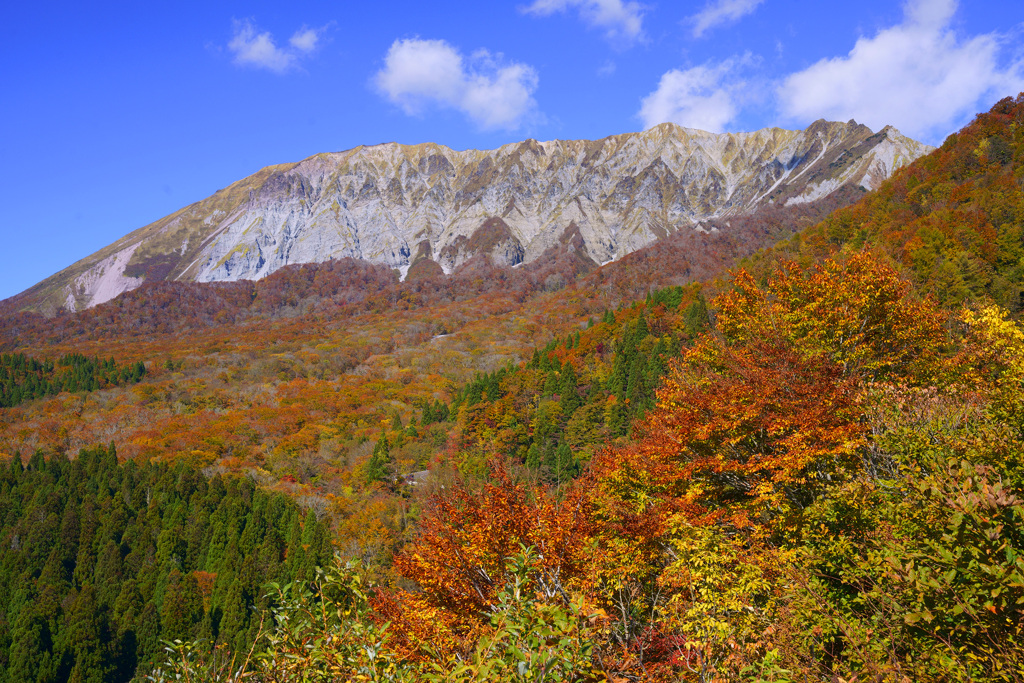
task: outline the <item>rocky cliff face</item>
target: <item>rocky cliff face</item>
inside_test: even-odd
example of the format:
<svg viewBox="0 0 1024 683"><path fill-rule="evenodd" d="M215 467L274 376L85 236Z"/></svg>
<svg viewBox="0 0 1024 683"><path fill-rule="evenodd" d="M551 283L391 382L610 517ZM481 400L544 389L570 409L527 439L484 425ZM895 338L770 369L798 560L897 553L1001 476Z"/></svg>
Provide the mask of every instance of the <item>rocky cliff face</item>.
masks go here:
<svg viewBox="0 0 1024 683"><path fill-rule="evenodd" d="M311 157L298 163L269 167L217 193L137 231L20 294L26 306L49 311L60 305L72 311L101 303L148 280L176 279L202 282L261 278L286 265L353 257L386 264L405 273L419 260L430 259L447 273L481 252L510 267L535 258L555 243L570 225L579 232L586 255L598 263L614 260L678 229L700 229L700 221L749 213L766 204L813 201L849 184L871 190L895 170L931 150L888 126L876 134L861 124L818 121L802 132L771 128L749 133L718 135L665 123L641 133L618 135L595 141L524 141L489 151L456 151L433 143L413 146L385 144Z"/></svg>

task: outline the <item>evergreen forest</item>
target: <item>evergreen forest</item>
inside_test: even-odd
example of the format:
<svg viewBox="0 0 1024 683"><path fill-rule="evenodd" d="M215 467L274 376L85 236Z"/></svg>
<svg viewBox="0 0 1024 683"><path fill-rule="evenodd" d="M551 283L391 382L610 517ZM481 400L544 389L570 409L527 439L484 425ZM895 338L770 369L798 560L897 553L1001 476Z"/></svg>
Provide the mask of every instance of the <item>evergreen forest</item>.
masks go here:
<svg viewBox="0 0 1024 683"><path fill-rule="evenodd" d="M0 407L12 407L24 401L55 395L64 392L81 392L94 391L104 387L138 383L146 375L145 363L139 361L129 366L118 366L113 358L102 360L91 358L75 353L63 355L54 361L40 361L21 353L7 354L0 354Z"/></svg>
<svg viewBox="0 0 1024 683"><path fill-rule="evenodd" d="M81 450L74 459L35 455L24 465L16 456L0 475L0 511L6 541L0 553L0 671L4 681L127 681L153 667L163 656L163 641L201 639L242 653L250 649L260 625L256 610L269 607L263 585L268 581L312 580L317 566L328 565L333 558L329 527L281 494L267 494L248 479L208 477L186 464L119 463L114 446Z"/></svg>

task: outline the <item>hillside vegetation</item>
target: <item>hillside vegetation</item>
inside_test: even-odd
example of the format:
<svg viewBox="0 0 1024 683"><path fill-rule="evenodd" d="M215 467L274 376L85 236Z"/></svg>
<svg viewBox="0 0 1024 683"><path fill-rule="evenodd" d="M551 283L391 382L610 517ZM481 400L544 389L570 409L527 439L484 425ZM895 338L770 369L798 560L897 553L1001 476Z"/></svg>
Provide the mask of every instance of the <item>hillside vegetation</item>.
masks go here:
<svg viewBox="0 0 1024 683"><path fill-rule="evenodd" d="M1005 98L956 135L951 135L939 149L897 173L891 180L856 204L836 211L818 225L781 244L775 251L787 259L797 254L806 264L838 249L877 248L910 275L915 285L944 305L951 306L986 297L1017 315L1024 307L1024 264L1024 206L1022 140L1023 134L1019 100Z"/></svg>
<svg viewBox="0 0 1024 683"><path fill-rule="evenodd" d="M118 367L114 359L100 360L96 358L89 359L79 354L67 354L54 361L42 361L20 354L0 354L0 407L11 407L25 401L66 392L93 391L106 387L138 383L146 374L145 364L140 361L128 367Z"/></svg>
<svg viewBox="0 0 1024 683"><path fill-rule="evenodd" d="M263 586L266 581L312 580L316 567L332 560L329 528L283 495L268 495L246 479L207 477L184 464L170 466L129 460L120 466L113 446L82 450L75 459L32 457L25 467L15 458L0 475L0 513L5 542L0 550L0 680L11 683L25 681L128 681L136 671L146 672L163 657L163 640L202 638L243 652L253 645L262 620L250 607L267 607Z"/></svg>
<svg viewBox="0 0 1024 683"><path fill-rule="evenodd" d="M1024 334L1015 319L1021 308L1020 250L1024 248L1024 96L1004 101L877 190L791 237L802 215L781 210L742 245L729 235L678 235L592 273L580 267L567 243L545 264L505 272L480 261L458 274L463 290L443 279L381 284L353 309L305 295L253 316L261 292L290 291L268 283L222 323L195 316L187 341L175 337L176 315L150 339L131 338L132 308L150 305L135 292L84 314L104 323L88 342L78 338L78 315L52 328L22 314L4 323L10 348L39 358L70 351L149 363L143 383L33 401L0 412L0 451L41 450L25 473L87 445L116 439L121 458L203 468L212 484L242 474L332 519L338 558L314 575L278 573L245 603L258 609L242 637L222 638L210 628L213 601L193 613L195 627L170 645L151 676L157 680L529 680L1018 681L1024 678L1024 459ZM78 662L105 661L85 644L44 680L66 680ZM292 272L303 292L303 273L356 273L363 266L339 264ZM729 277L719 277L736 257L748 257ZM11 545L14 525L4 523L0 543ZM703 240L703 261L690 248Z"/></svg>

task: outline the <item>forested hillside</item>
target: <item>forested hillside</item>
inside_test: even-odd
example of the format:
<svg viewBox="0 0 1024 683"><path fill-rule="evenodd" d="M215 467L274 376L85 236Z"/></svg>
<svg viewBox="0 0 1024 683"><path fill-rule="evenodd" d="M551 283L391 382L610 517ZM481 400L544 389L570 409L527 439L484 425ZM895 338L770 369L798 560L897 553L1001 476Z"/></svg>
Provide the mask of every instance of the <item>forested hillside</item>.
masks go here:
<svg viewBox="0 0 1024 683"><path fill-rule="evenodd" d="M837 211L812 229L793 237L775 250L787 258L798 253L806 263L840 248L853 249L868 247L881 250L911 276L916 285L945 305L954 306L968 300L987 297L1016 314L1024 308L1024 265L1024 191L1021 184L1024 173L1024 126L1019 99L1005 98L956 135L951 135L939 149L903 170L861 202Z"/></svg>
<svg viewBox="0 0 1024 683"><path fill-rule="evenodd" d="M267 581L312 580L316 569L333 559L329 527L284 496L267 494L248 479L207 477L183 463L172 466L130 460L120 465L113 446L83 450L73 459L35 455L25 465L14 456L0 476L0 681L127 681L161 659L164 640L203 638L208 647L219 644L241 653L247 652L259 633L261 617L253 608L268 609L264 586Z"/></svg>
<svg viewBox="0 0 1024 683"><path fill-rule="evenodd" d="M632 423L654 405L654 390L684 342L692 339L707 323L707 308L696 286L655 290L645 301L589 319L587 328L548 343L522 365L507 367L475 378L456 394L449 411L455 424L450 438L461 471L485 473L487 460L497 454L537 472L543 480L558 485L577 476L596 452L612 441L630 436Z"/></svg>
<svg viewBox="0 0 1024 683"><path fill-rule="evenodd" d="M1024 603L1024 465L1020 458L1024 373L1024 332L993 304L948 311L915 293L894 269L867 254L774 272L762 286L741 271L730 289L709 303L717 324L685 350L658 390L655 407L634 426L635 440L599 450L582 475L559 490L531 483L492 459L489 484L457 479L429 499L409 540L393 559L394 578L372 593L360 565L338 566L321 585L290 587L275 614L280 621L250 677L256 680L290 679L317 663L318 680L344 680L357 675L395 680L530 680L550 676L570 680L850 680L864 675L877 679L1020 681ZM169 670L213 677L218 675L184 649ZM330 619L319 619L318 600L332 604ZM476 384L484 395L493 377Z"/></svg>
<svg viewBox="0 0 1024 683"><path fill-rule="evenodd" d="M105 360L87 358L79 354L66 354L55 361L42 361L19 354L0 354L0 407L11 407L25 401L66 392L94 391L106 387L138 383L146 374L145 364L140 361L130 366L119 367L113 358Z"/></svg>
<svg viewBox="0 0 1024 683"><path fill-rule="evenodd" d="M1024 245L1024 100L1005 99L937 150L852 204L811 225L812 209L766 211L743 244L728 232L677 234L602 269L579 261L570 236L546 261L506 271L479 259L448 279L434 275L401 283L391 275L349 262L277 272L219 313L207 290L162 285L166 298L145 299L145 287L87 312L48 323L22 313L3 322L7 349L42 359L73 353L147 367L141 383L29 401L0 411L0 452L41 450L24 471L13 457L1 491L19 491L19 481L103 468L105 484L67 486L83 509L114 505L127 480L189 481L207 502L215 491L248 493L252 508L279 511L237 534L276 539L278 567L246 588L247 626L231 632L223 580L211 548L160 564L164 520L185 520L173 538L192 539L191 522L222 508L212 503L170 511L158 496L137 509L151 532L119 537L100 523L84 566L97 566L108 536L126 568L137 538L147 538L150 578L140 604L159 615L164 636L181 633L153 674L155 680L218 680L1009 681L1024 680L1024 333L1016 319L1021 309L1020 253ZM141 631L129 666L121 636L77 648L54 637L50 658L32 659L45 680L69 680L75 667L99 677L154 662L154 630ZM187 629L171 629L156 589L176 572L179 584L207 590ZM14 514L41 499L4 504L3 553L39 515ZM329 522L337 561L326 563L327 543L308 549L318 515ZM80 541L61 585L81 603ZM90 632L117 633L117 595ZM29 577L16 585L23 593L45 583L47 555ZM68 459L81 448L115 440L122 466L105 448ZM12 635L7 662L27 661ZM168 302L158 323L149 318L155 300ZM48 624L79 622L46 614L33 623ZM310 574L313 555L326 572Z"/></svg>

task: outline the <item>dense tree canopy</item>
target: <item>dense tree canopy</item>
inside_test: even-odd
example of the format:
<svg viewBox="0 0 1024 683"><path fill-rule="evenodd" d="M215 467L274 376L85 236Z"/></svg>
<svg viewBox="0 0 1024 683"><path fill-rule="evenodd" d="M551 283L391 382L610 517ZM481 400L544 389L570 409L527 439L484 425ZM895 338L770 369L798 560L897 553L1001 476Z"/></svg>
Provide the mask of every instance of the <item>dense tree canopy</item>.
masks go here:
<svg viewBox="0 0 1024 683"><path fill-rule="evenodd" d="M106 360L92 359L76 353L64 355L54 361L40 361L21 353L9 354L0 354L0 407L10 407L26 401L65 392L93 391L106 387L138 383L146 374L145 364L141 361L120 368L112 357Z"/></svg>
<svg viewBox="0 0 1024 683"><path fill-rule="evenodd" d="M333 557L329 529L284 496L264 494L251 480L205 476L187 465L119 464L113 447L82 450L73 460L34 455L25 466L13 457L0 475L0 630L0 681L126 681L148 670L163 654L162 640L204 638L208 646L219 643L244 653L256 638L260 620L253 607L267 608L264 583L310 578Z"/></svg>

